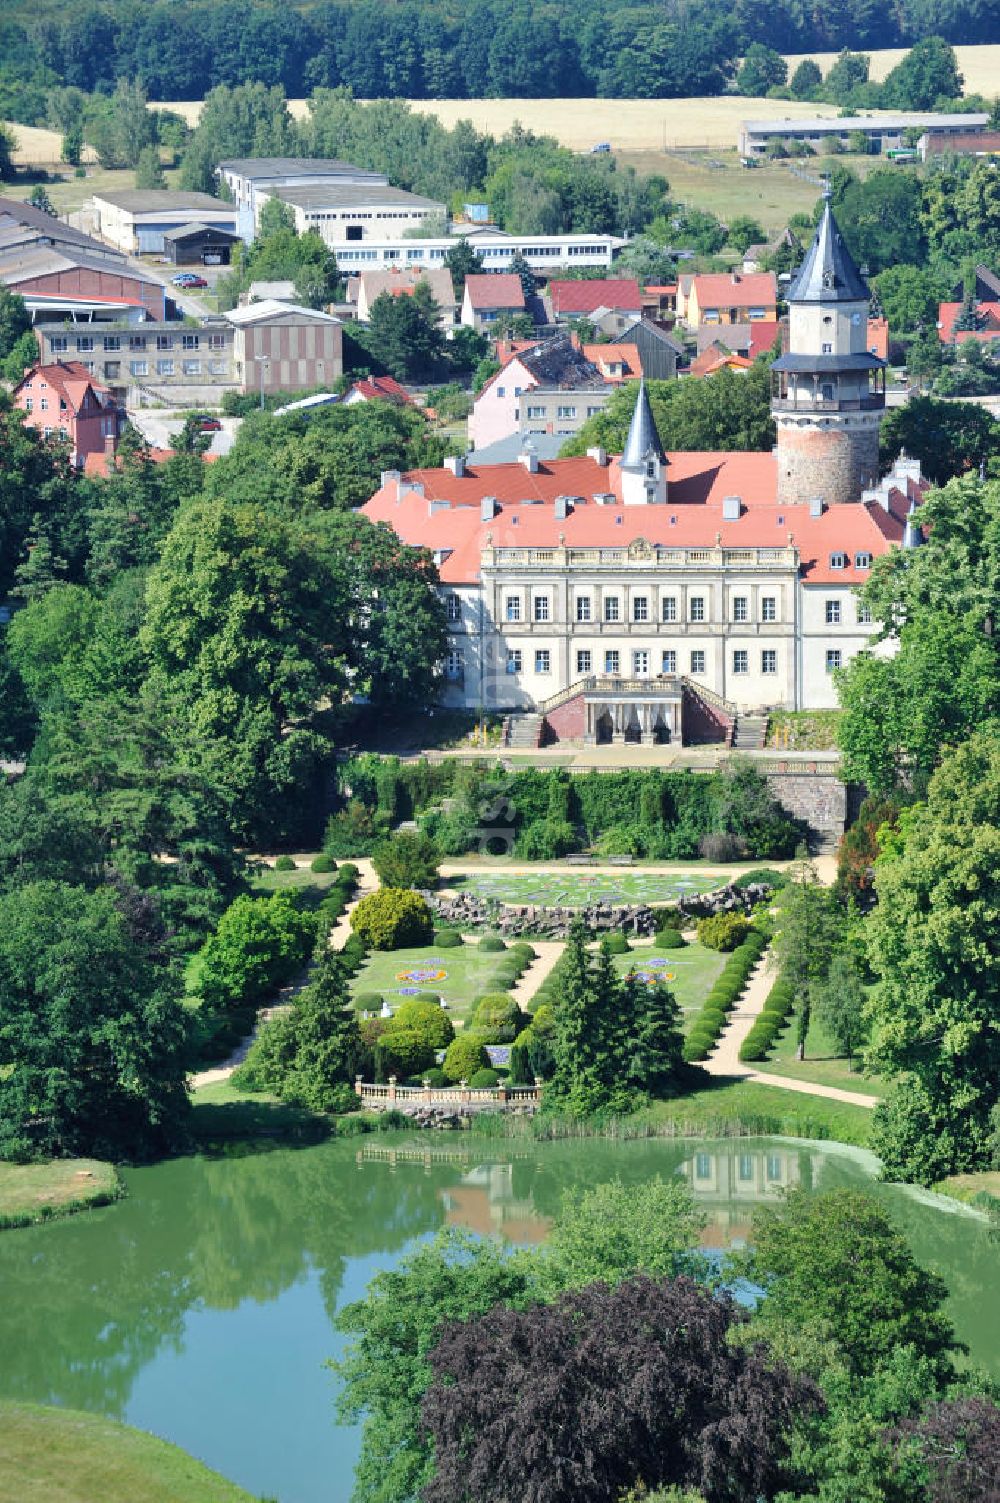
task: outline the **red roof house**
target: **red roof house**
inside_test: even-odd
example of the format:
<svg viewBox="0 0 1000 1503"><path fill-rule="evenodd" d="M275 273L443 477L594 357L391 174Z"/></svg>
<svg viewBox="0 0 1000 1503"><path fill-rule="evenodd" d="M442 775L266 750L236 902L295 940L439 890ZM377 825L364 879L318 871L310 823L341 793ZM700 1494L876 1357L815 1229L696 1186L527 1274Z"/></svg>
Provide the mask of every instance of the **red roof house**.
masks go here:
<svg viewBox="0 0 1000 1503"><path fill-rule="evenodd" d="M503 314L525 313L526 304L521 278L515 273L489 274L468 274L465 283L460 323L481 332L488 329Z"/></svg>
<svg viewBox="0 0 1000 1503"><path fill-rule="evenodd" d="M1000 302L979 301L974 306L977 328L964 330L955 328L963 307L962 302L943 302L939 305L938 328L941 342L959 344L972 340L982 343L989 343L1000 339Z"/></svg>
<svg viewBox="0 0 1000 1503"><path fill-rule="evenodd" d="M549 282L547 291L555 320L590 316L601 310L609 310L638 319L641 314L643 299L638 282L634 279L602 279L584 280L553 280Z"/></svg>
<svg viewBox="0 0 1000 1503"><path fill-rule="evenodd" d="M376 400L383 400L399 405L415 405L410 395L400 383L390 376L371 376L354 382L347 393L342 404L346 406Z"/></svg>
<svg viewBox="0 0 1000 1503"><path fill-rule="evenodd" d="M38 365L30 369L14 389L13 402L25 415L25 425L38 431L47 439L64 440L69 443L72 462L79 467L85 467L90 456L113 455L126 420L125 412L117 406L109 389L100 383L78 362L56 362L49 365Z"/></svg>

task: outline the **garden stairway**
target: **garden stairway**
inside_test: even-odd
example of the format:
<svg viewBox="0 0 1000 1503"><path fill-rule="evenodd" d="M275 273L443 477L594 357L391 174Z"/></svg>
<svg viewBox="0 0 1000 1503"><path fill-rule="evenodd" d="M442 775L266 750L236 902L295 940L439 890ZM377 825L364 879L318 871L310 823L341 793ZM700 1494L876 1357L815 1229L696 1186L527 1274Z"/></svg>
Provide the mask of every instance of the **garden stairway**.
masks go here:
<svg viewBox="0 0 1000 1503"><path fill-rule="evenodd" d="M540 714L526 714L510 718L506 746L511 749L537 749L541 741L543 718Z"/></svg>
<svg viewBox="0 0 1000 1503"><path fill-rule="evenodd" d="M741 751L762 750L765 746L768 724L768 716L750 716L741 714L736 721L732 742L732 749Z"/></svg>

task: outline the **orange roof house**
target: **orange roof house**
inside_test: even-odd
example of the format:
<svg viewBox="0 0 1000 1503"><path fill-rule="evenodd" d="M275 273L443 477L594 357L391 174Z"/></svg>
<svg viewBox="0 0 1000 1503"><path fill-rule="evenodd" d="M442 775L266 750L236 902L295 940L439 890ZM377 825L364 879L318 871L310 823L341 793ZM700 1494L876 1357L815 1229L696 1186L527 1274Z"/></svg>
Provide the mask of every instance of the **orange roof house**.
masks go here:
<svg viewBox="0 0 1000 1503"><path fill-rule="evenodd" d="M941 342L959 344L972 341L988 344L1000 339L1000 301L978 301L974 307L977 328L973 329L955 329L963 306L962 302L942 302L939 306L938 329Z"/></svg>
<svg viewBox="0 0 1000 1503"><path fill-rule="evenodd" d="M525 313L526 303L521 278L515 273L484 274L471 274L466 277L460 321L464 325L475 329L480 332L489 328L503 314Z"/></svg>
<svg viewBox="0 0 1000 1503"><path fill-rule="evenodd" d="M643 374L643 365L638 347L633 343L589 343L580 345L581 352L598 370L605 381L612 385L619 385L628 380L639 379Z"/></svg>
<svg viewBox="0 0 1000 1503"><path fill-rule="evenodd" d="M697 275L680 279L678 290L677 318L694 330L706 324L739 324L757 321L777 321L777 282L772 272L746 274L734 270L729 273Z"/></svg>

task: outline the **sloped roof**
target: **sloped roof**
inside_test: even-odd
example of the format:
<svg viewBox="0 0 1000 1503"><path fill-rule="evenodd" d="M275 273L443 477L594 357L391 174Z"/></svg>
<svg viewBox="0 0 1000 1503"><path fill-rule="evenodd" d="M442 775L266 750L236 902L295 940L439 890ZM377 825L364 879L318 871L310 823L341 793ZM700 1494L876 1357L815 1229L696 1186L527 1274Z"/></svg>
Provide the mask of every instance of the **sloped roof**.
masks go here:
<svg viewBox="0 0 1000 1503"><path fill-rule="evenodd" d="M48 239L69 246L74 246L116 259L124 260L122 253L105 246L91 236L28 203L0 195L0 243L7 238L20 238L15 234L19 229L27 231L40 240Z"/></svg>
<svg viewBox="0 0 1000 1503"><path fill-rule="evenodd" d="M734 351L721 341L717 339L703 349L690 365L690 376L697 378L707 376L724 367L740 371L748 370L753 363L751 359Z"/></svg>
<svg viewBox="0 0 1000 1503"><path fill-rule="evenodd" d="M639 538L664 547L746 547L797 547L806 584L858 585L870 576L855 563L857 553L881 554L902 539L910 500L923 494L916 482L900 482L890 489L888 511L875 501L829 506L820 517L810 517L807 506L778 504L776 459L772 453L671 452L667 457L670 478L666 505L646 506L597 505L593 498L599 494L621 494L620 463L612 458L603 466L588 457L541 462L533 475L520 464L477 465L471 455L464 477L443 469L409 471L402 479L423 486L423 494L407 489L400 498L395 481L388 481L362 510L370 520L389 524L406 543L441 553L441 580L454 584L479 582L482 550L490 537L496 547L556 547L562 536L569 547L623 547ZM739 495L744 503L739 520L723 518L723 497ZM495 496L501 509L490 521L482 520L480 503L483 496ZM554 498L566 495L579 498L564 519L555 516ZM846 568L831 570L830 555L845 553Z"/></svg>
<svg viewBox="0 0 1000 1503"><path fill-rule="evenodd" d="M642 295L636 279L592 279L588 280L553 280L548 283L548 292L554 313L562 316L569 315L590 314L601 308L612 310L640 310L642 305Z"/></svg>
<svg viewBox="0 0 1000 1503"><path fill-rule="evenodd" d="M257 158L228 159L217 164L221 172L227 170L248 178L263 180L279 178L287 175L317 177L349 174L355 177L369 179L382 185L387 182L385 175L372 170L361 168L338 159L261 157Z"/></svg>
<svg viewBox="0 0 1000 1503"><path fill-rule="evenodd" d="M241 326L268 321L277 317L286 317L290 315L297 315L307 322L341 323L341 321L332 315L291 303L281 302L270 299L264 299L258 302L226 311L223 315L230 323Z"/></svg>
<svg viewBox="0 0 1000 1503"><path fill-rule="evenodd" d="M619 383L628 379L637 379L643 375L643 367L639 348L633 343L618 342L598 344L582 344L580 348L585 357L597 367L606 381L613 383ZM621 375L610 374L607 369L608 362L619 362L623 367Z"/></svg>
<svg viewBox="0 0 1000 1503"><path fill-rule="evenodd" d="M621 462L623 468L642 469L649 455L654 454L662 463L666 458L649 401L644 379L641 380Z"/></svg>
<svg viewBox="0 0 1000 1503"><path fill-rule="evenodd" d="M236 208L233 204L199 191L186 191L163 189L103 191L94 194L95 201L106 203L132 214L153 213L160 211L172 212L184 208L214 211L227 214L235 220Z"/></svg>
<svg viewBox="0 0 1000 1503"><path fill-rule="evenodd" d="M971 340L987 342L1000 338L1000 301L994 302L980 301L975 305L980 327L974 330L958 330L954 327L963 306L961 302L943 302L939 305L938 322L939 335L942 342L962 343Z"/></svg>
<svg viewBox="0 0 1000 1503"><path fill-rule="evenodd" d="M465 292L473 309L503 308L508 309L523 309L526 305L521 277L514 273L488 274L467 274L465 282Z"/></svg>
<svg viewBox="0 0 1000 1503"><path fill-rule="evenodd" d="M825 198L823 213L812 242L801 265L788 290L787 297L788 302L807 302L816 303L869 301L869 289L848 249L834 217L828 194Z"/></svg>
<svg viewBox="0 0 1000 1503"><path fill-rule="evenodd" d="M556 336L513 354L500 370L486 383L477 400L496 382L502 379L513 361L518 362L539 387L564 390L581 389L605 389L607 384L598 368L577 347L569 334Z"/></svg>
<svg viewBox="0 0 1000 1503"><path fill-rule="evenodd" d="M74 416L78 415L89 390L101 406L111 405L111 391L91 375L80 361L58 361L47 365L36 365L30 368L14 389L15 399L22 389L40 377L66 404L68 410Z"/></svg>
<svg viewBox="0 0 1000 1503"><path fill-rule="evenodd" d="M234 231L228 230L221 226L209 226L197 220L182 226L164 230L163 235L164 240L177 241L199 234L214 236L236 241L242 238Z"/></svg>
<svg viewBox="0 0 1000 1503"><path fill-rule="evenodd" d="M776 279L772 272L745 273L734 271L730 273L702 274L693 277L691 291L695 295L700 310L716 307L731 307L767 306L775 304L777 293Z"/></svg>
<svg viewBox="0 0 1000 1503"><path fill-rule="evenodd" d="M348 301L356 301L362 285L368 306L383 292L392 295L411 294L421 282L425 282L436 302L442 306L453 306L457 302L450 270L446 267L430 268L409 267L380 271L364 271L359 277L350 279L348 285Z"/></svg>
<svg viewBox="0 0 1000 1503"><path fill-rule="evenodd" d="M356 380L352 385L347 396L356 391L367 400L387 400L400 405L413 405L412 399L404 387L391 376L373 376Z"/></svg>

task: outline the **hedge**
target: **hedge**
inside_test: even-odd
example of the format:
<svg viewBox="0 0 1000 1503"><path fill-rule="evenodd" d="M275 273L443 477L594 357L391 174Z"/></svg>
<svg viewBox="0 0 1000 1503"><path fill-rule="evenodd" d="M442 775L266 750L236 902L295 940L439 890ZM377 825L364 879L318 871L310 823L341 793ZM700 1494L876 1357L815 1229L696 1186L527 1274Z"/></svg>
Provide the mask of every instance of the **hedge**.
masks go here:
<svg viewBox="0 0 1000 1503"><path fill-rule="evenodd" d="M752 928L743 943L733 951L693 1022L684 1043L684 1060L689 1063L695 1063L705 1059L715 1045L726 1023L726 1015L744 991L750 974L767 944L765 937Z"/></svg>
<svg viewBox="0 0 1000 1503"><path fill-rule="evenodd" d="M274 864L274 872L290 872L295 871L296 867L295 860L289 855L280 855L276 860Z"/></svg>
<svg viewBox="0 0 1000 1503"><path fill-rule="evenodd" d="M438 948L444 949L461 947L463 943L462 935L458 931L452 930L436 930L434 936L434 945Z"/></svg>
<svg viewBox="0 0 1000 1503"><path fill-rule="evenodd" d="M753 885L764 885L778 890L788 884L788 874L771 868L763 867L745 872L733 881L732 886L741 891Z"/></svg>
<svg viewBox="0 0 1000 1503"><path fill-rule="evenodd" d="M780 974L770 989L762 1010L740 1048L739 1059L747 1063L765 1060L778 1034L784 1026L794 1007L794 994L790 984Z"/></svg>
<svg viewBox="0 0 1000 1503"><path fill-rule="evenodd" d="M506 951L507 947L505 942L499 935L491 934L484 934L479 941L479 948L482 953L497 953Z"/></svg>
<svg viewBox="0 0 1000 1503"><path fill-rule="evenodd" d="M722 952L733 951L745 940L750 928L749 921L741 914L733 912L722 912L699 920L697 927L697 936L700 943L707 948Z"/></svg>
<svg viewBox="0 0 1000 1503"><path fill-rule="evenodd" d="M683 948L687 944L681 931L675 928L665 928L656 932L656 943L658 947L664 949Z"/></svg>
<svg viewBox="0 0 1000 1503"><path fill-rule="evenodd" d="M616 955L628 954L630 948L626 937L623 933L617 932L603 936L602 943L606 945L611 954Z"/></svg>
<svg viewBox="0 0 1000 1503"><path fill-rule="evenodd" d="M482 1038L470 1033L465 1033L457 1037L449 1046L445 1054L442 1067L450 1082L469 1081L476 1071L490 1066Z"/></svg>
<svg viewBox="0 0 1000 1503"><path fill-rule="evenodd" d="M488 1088L496 1086L499 1080L499 1075L493 1068L483 1067L473 1073L468 1083L471 1088Z"/></svg>
<svg viewBox="0 0 1000 1503"><path fill-rule="evenodd" d="M351 928L374 949L382 951L421 946L431 941L433 933L430 909L424 899L409 889L381 888L362 899L351 915Z"/></svg>
<svg viewBox="0 0 1000 1503"><path fill-rule="evenodd" d="M315 857L311 863L310 870L316 874L327 874L337 872L337 865L333 858L325 853L321 853Z"/></svg>

